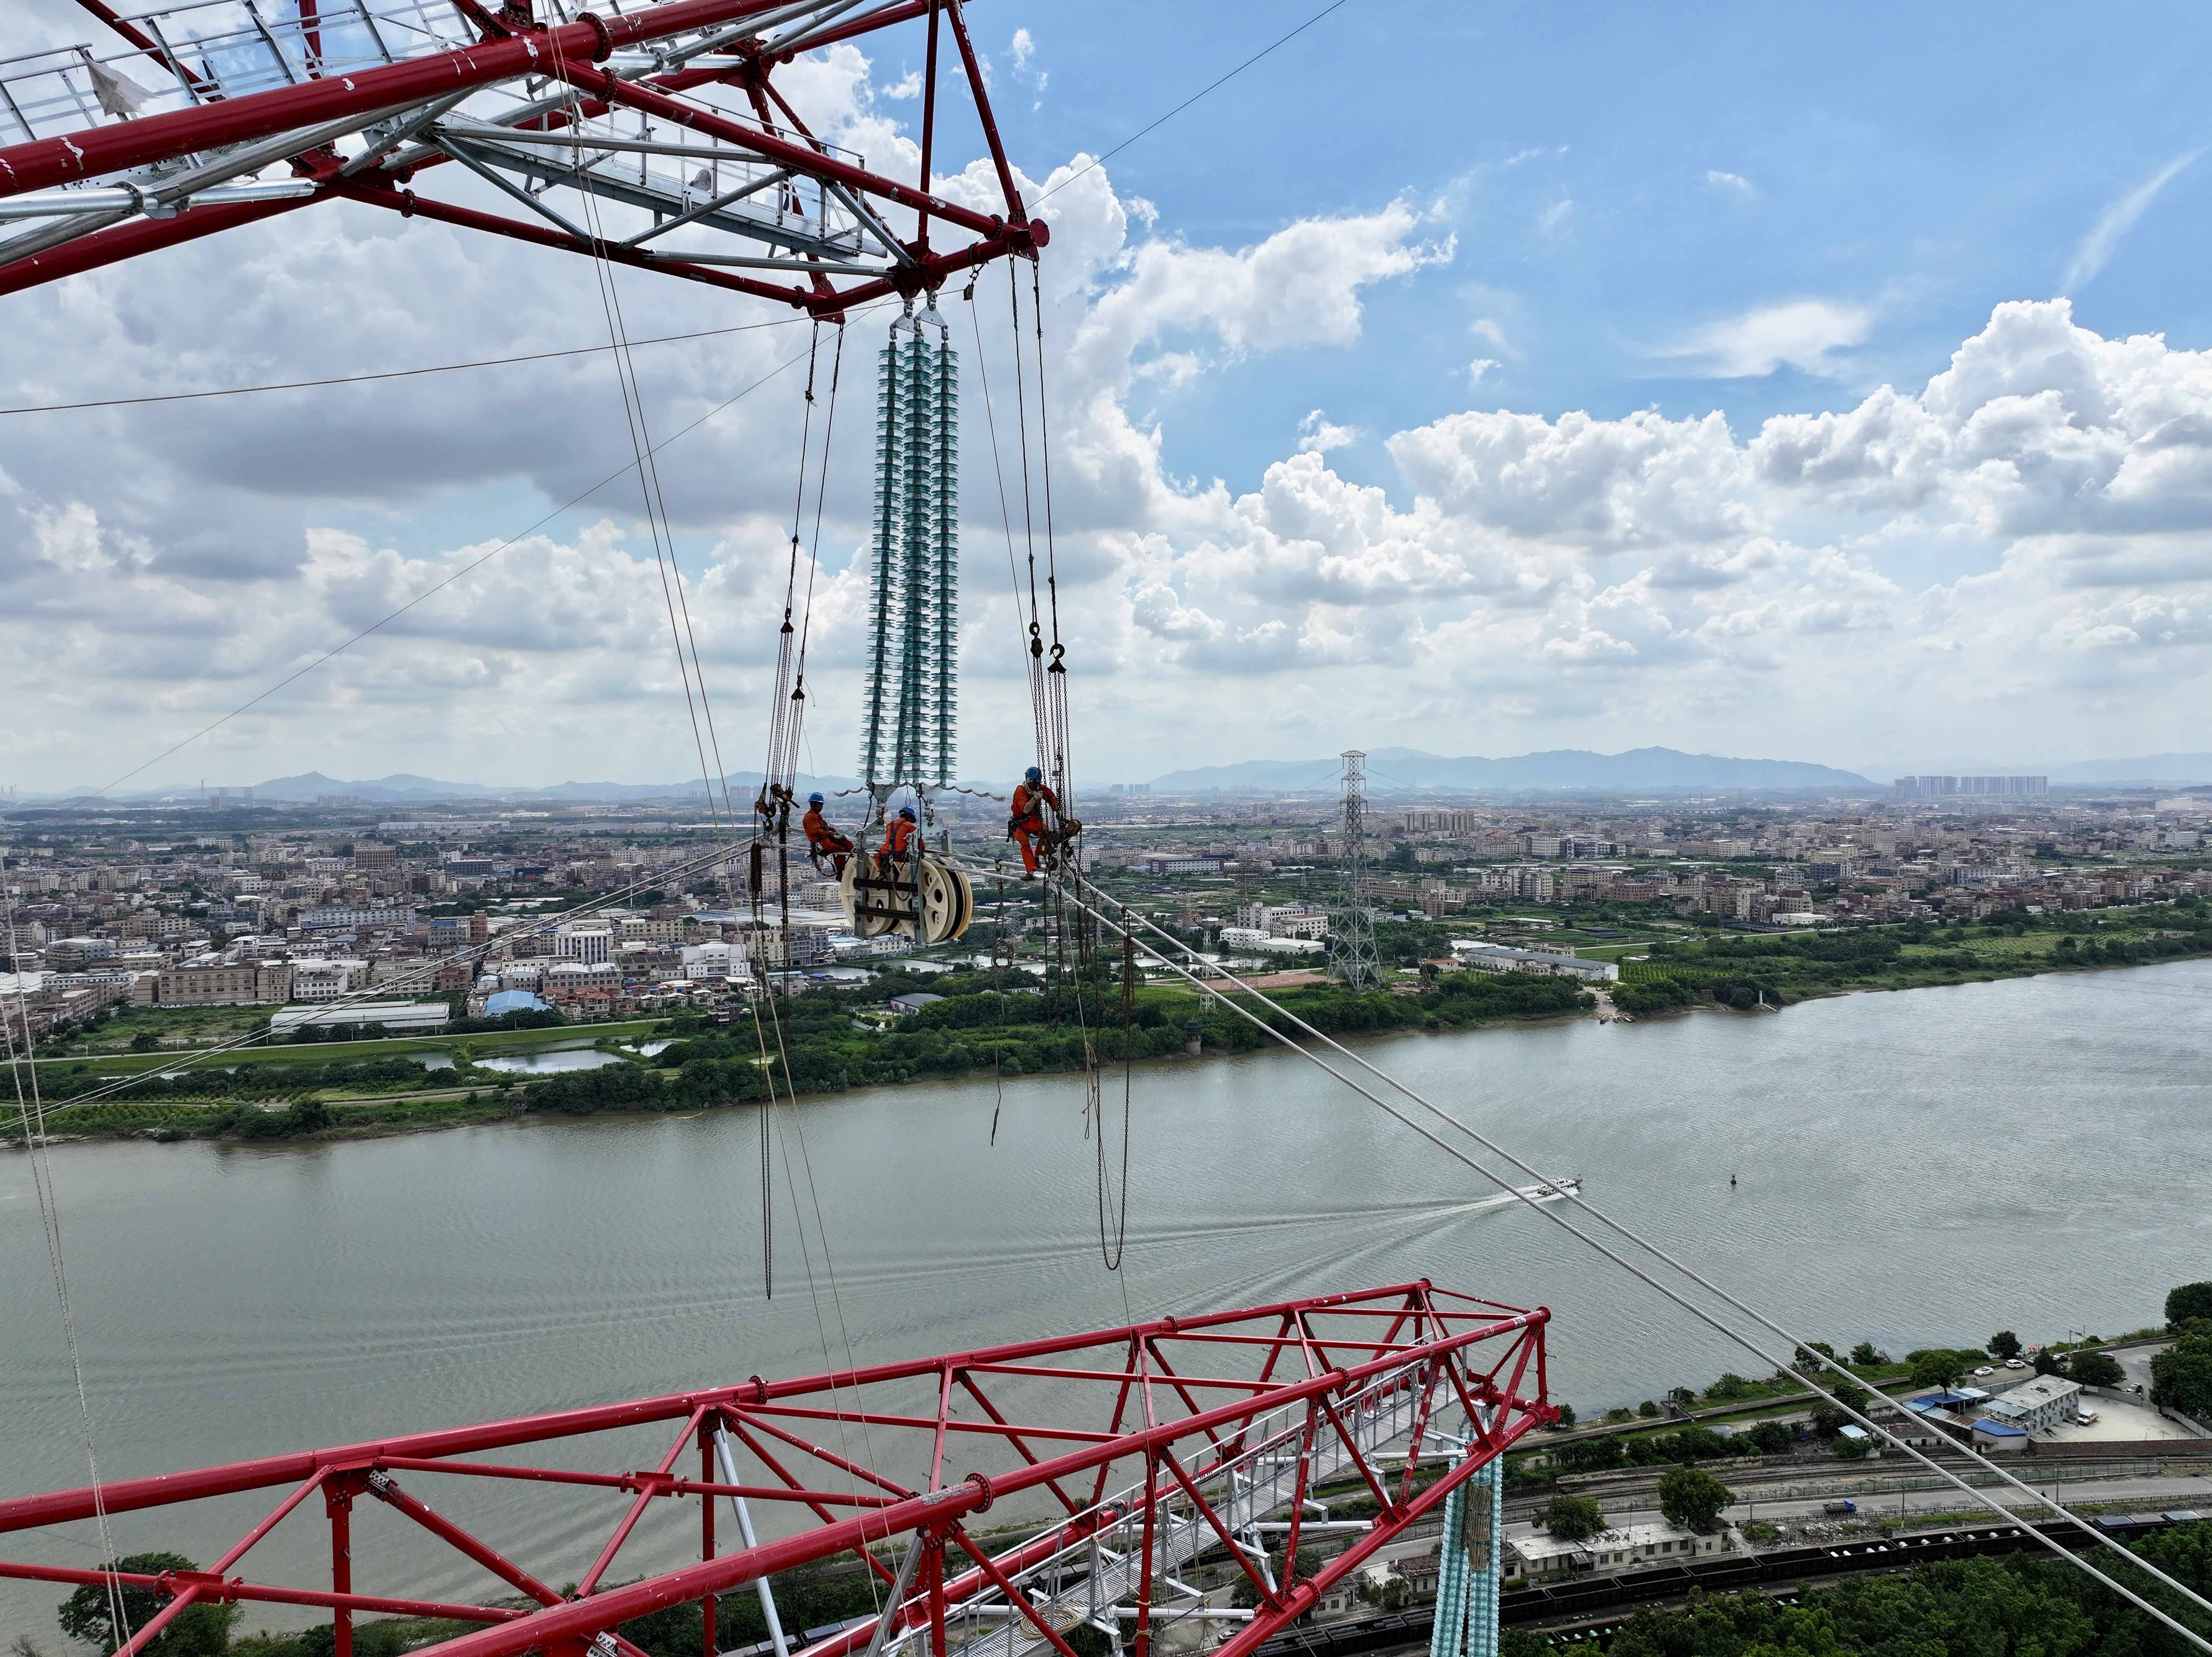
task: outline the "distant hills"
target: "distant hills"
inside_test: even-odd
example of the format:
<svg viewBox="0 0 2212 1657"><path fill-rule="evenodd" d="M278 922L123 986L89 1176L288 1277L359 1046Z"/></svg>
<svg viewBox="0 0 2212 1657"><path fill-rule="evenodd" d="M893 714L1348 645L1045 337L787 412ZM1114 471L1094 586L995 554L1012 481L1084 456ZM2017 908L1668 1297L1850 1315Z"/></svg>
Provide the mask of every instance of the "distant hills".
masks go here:
<svg viewBox="0 0 2212 1657"><path fill-rule="evenodd" d="M1404 748L1371 750L1366 759L1370 792L1379 795L1439 791L1509 792L1875 792L1879 786L1856 773L1805 762L1735 758L1649 747L1610 755L1577 750L1553 750L1505 758L1445 757ZM1334 757L1301 761L1260 761L1172 772L1152 781L1157 792L1291 793L1332 791L1341 773L1341 762Z"/></svg>
<svg viewBox="0 0 2212 1657"><path fill-rule="evenodd" d="M2053 785L2094 786L2129 783L2188 784L2212 783L2212 753L2160 755L2128 759L2084 762L2052 767L2047 774Z"/></svg>
<svg viewBox="0 0 2212 1657"><path fill-rule="evenodd" d="M252 786L256 804L310 803L323 796L352 797L376 805L426 804L434 803L508 802L544 804L697 798L704 790L699 779L657 785L568 781L544 787L512 787L437 780L409 774L396 774L375 780L347 780L331 778L318 771L270 780ZM111 797L120 804L198 798L198 789L168 789L120 793ZM830 792L857 786L854 778L801 776L797 785L802 792L816 787ZM726 781L732 795L750 795L763 780L760 772L731 773ZM82 795L58 795L41 800L26 797L25 804L86 798Z"/></svg>
<svg viewBox="0 0 2212 1657"><path fill-rule="evenodd" d="M1442 756L1404 747L1371 750L1367 762L1371 793L1387 796L1441 792L1542 793L1825 792L1863 794L1883 792L1893 772L1870 766L1872 775L1806 762L1730 757L1646 746L1612 755L1582 750L1549 750L1508 757ZM313 770L253 785L257 803L312 804L319 796L349 796L378 806L513 804L549 805L595 802L697 801L702 786L696 780L651 784L570 781L541 787L510 787L398 773L374 780L339 780ZM1960 774L2045 774L2054 787L2212 786L2212 754L2173 754L2049 765L1925 766L1924 770ZM1152 781L1157 792L1285 795L1334 792L1342 768L1338 757L1267 760L1173 771ZM123 792L110 797L117 804L198 799L197 787ZM801 776L799 789L834 792L858 786L853 777ZM757 772L740 772L727 778L732 794L750 796L762 780ZM90 799L88 792L23 798L24 805Z"/></svg>

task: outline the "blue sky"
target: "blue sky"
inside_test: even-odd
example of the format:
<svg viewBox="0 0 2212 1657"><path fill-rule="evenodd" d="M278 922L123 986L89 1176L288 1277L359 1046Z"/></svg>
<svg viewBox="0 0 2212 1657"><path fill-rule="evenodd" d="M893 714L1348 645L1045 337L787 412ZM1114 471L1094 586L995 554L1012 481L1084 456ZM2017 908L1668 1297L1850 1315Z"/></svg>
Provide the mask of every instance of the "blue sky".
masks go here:
<svg viewBox="0 0 2212 1657"><path fill-rule="evenodd" d="M1185 765L1402 745L1451 754L1666 745L1856 766L2014 766L2198 748L2212 670L2212 308L2202 273L2212 176L2200 91L2212 18L2176 7L2106 15L1990 7L1752 14L1705 8L1481 9L1353 0L1051 198L1048 285L1066 574L1092 775L1132 779ZM233 707L624 460L612 375L601 358L388 386L19 422L0 464L0 692L40 712L0 740L0 780L49 788L101 781ZM141 781L409 771L515 781L666 780L690 768L642 525L619 488L562 517L405 620ZM586 344L605 327L583 261L337 205L0 300L0 393L21 403L285 379ZM1233 3L1090 8L981 0L969 9L1015 162L1037 181L1117 144L1316 9ZM721 702L740 725L758 703L787 511L799 382L787 374L684 441L663 467ZM1005 555L969 381L965 763L988 776L1019 764L1029 721L1006 652ZM909 27L788 70L823 129L888 171L911 166L921 31ZM854 747L867 467L856 447L833 465L814 734L823 769ZM640 357L655 429L673 431L790 354L798 337L773 331ZM757 304L629 276L634 332L763 320ZM57 0L0 0L0 33L27 46L83 38L89 25ZM951 118L938 150L947 190L981 190L973 124Z"/></svg>
<svg viewBox="0 0 2212 1657"><path fill-rule="evenodd" d="M2188 167L2163 189L2091 280L2063 281L2101 214L2212 137L2202 99L2212 21L2200 8L2145 6L2092 20L2075 9L1886 6L1805 11L1630 6L1478 8L1352 0L1111 162L1116 188L1158 205L1163 229L1195 243L1249 244L1296 217L1362 211L1402 194L1459 240L1455 260L1369 294L1366 337L1356 353L1316 349L1249 363L1160 404L1177 469L1249 483L1316 404L1342 422L1389 431L1474 403L1611 417L1650 406L1677 416L1720 410L1742 432L1770 414L1846 406L1873 385L1924 381L2000 300L2071 293L2081 323L2108 337L2154 331L2194 349L2212 337L2212 288L2203 281L2212 167ZM1018 8L1048 81L1040 109L1009 88L998 106L1017 154L1049 158L1114 143L1317 7L1131 4ZM1834 351L1832 371L1715 376L1668 358L1708 327L1759 307L1805 299L1867 313L1865 342ZM1507 331L1510 352L1469 331L1486 317ZM1472 391L1465 370L1479 356L1498 362ZM1255 398L1278 423L1251 417Z"/></svg>

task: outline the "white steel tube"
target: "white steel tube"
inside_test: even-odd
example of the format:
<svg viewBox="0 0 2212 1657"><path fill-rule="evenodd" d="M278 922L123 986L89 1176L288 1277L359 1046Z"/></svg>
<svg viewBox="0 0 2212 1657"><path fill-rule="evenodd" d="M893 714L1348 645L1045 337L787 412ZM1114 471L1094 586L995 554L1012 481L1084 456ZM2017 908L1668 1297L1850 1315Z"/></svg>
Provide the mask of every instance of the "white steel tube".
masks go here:
<svg viewBox="0 0 2212 1657"><path fill-rule="evenodd" d="M757 1578L754 1583L775 1657L789 1657L789 1650L767 1575ZM715 1437L716 1462L724 1484L736 1485L740 1482L726 1429L718 1429ZM757 1545L747 1505L742 1497L733 1496L729 1498L745 1547L750 1550Z"/></svg>

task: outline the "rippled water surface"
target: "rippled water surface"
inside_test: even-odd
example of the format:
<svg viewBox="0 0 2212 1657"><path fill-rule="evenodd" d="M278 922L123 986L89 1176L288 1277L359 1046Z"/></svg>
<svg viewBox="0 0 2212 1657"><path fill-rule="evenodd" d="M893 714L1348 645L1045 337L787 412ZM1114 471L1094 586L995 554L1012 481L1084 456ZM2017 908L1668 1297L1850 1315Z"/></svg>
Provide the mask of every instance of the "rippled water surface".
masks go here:
<svg viewBox="0 0 2212 1657"><path fill-rule="evenodd" d="M809 1251L823 1322L807 1289L792 1193L778 1168L776 1296L762 1292L757 1114L740 1108L695 1118L532 1124L303 1148L88 1144L52 1153L84 1369L104 1473L112 1478L764 1375L814 1372L842 1359L838 1314L862 1362L1122 1321L1125 1304L1139 1316L1416 1278L1553 1311L1553 1389L1585 1409L1759 1366L1534 1213L1468 1206L1494 1189L1290 1053L1275 1053L1138 1071L1127 1272L1103 1272L1079 1083L1067 1077L907 1088L810 1103L786 1146L799 1203L818 1197L836 1269ZM1607 1029L1589 1023L1370 1043L1361 1051L1508 1144L1811 1336L1891 1347L2147 1324L2172 1283L2212 1276L2212 962L1814 1002L1773 1017L1704 1016ZM0 1496L83 1483L77 1410L25 1157L0 1163ZM0 1634L52 1639L52 1591L0 1585ZM161 1532L143 1514L114 1520L123 1551L171 1545L205 1560L227 1538ZM412 1589L465 1593L471 1578L374 1537ZM567 1523L524 1504L501 1534L518 1547L569 1537ZM88 1563L90 1542L54 1534L37 1545L56 1563Z"/></svg>

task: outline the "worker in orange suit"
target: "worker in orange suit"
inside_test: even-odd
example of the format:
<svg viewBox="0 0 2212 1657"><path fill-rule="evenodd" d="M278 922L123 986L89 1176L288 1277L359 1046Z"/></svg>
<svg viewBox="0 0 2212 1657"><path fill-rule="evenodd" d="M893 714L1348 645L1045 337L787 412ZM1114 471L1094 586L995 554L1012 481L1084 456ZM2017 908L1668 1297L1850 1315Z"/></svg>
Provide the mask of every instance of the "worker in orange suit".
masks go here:
<svg viewBox="0 0 2212 1657"><path fill-rule="evenodd" d="M1015 787L1007 836L1018 845L1027 874L1035 875L1039 866L1038 848L1048 842L1048 832L1042 808L1048 804L1057 817L1061 804L1054 791L1043 780L1040 768L1033 765L1026 770L1023 782Z"/></svg>
<svg viewBox="0 0 2212 1657"><path fill-rule="evenodd" d="M802 827L808 842L810 853L818 867L825 858L832 860L834 877L842 877L848 855L854 850L853 842L828 824L823 815L824 796L817 792L810 795L808 809L802 819Z"/></svg>
<svg viewBox="0 0 2212 1657"><path fill-rule="evenodd" d="M913 807L902 806L887 826L886 835L879 854L882 859L894 863L904 861L909 854L910 843L917 829L918 819Z"/></svg>

